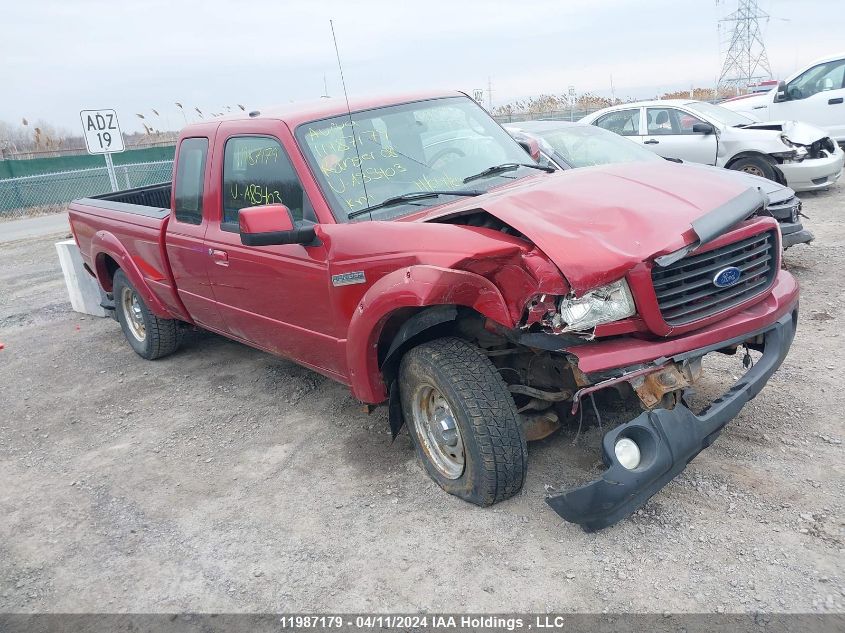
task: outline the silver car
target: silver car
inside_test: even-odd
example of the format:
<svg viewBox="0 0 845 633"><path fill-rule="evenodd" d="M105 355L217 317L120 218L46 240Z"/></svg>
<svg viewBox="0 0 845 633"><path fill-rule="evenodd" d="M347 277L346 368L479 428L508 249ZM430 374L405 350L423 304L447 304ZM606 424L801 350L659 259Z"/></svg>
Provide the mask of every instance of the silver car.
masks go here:
<svg viewBox="0 0 845 633"><path fill-rule="evenodd" d="M541 153L541 159L562 170L623 162L662 162L662 158L636 143L597 127L583 124L552 120L506 124L504 128L519 141L533 139L538 143ZM684 162L679 159L670 159L690 169L715 170L728 177L740 179L749 186L762 190L768 196L768 204L765 211L777 219L781 230L783 247L787 248L796 244L808 243L814 239L812 232L804 228L801 219L801 203L792 189L773 181L741 171L732 171L710 166Z"/></svg>
<svg viewBox="0 0 845 633"><path fill-rule="evenodd" d="M679 158L687 161L738 170L780 182L799 192L827 188L842 175L845 154L824 130L804 123L793 121L759 122L720 106L698 101L672 99L623 104L600 110L583 118L580 122L594 125L627 137L665 158Z"/></svg>

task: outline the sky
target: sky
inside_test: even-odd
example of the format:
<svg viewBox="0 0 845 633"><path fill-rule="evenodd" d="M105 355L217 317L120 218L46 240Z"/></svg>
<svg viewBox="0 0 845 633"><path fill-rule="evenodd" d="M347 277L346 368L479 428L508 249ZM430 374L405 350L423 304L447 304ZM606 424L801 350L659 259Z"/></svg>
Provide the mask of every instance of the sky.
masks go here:
<svg viewBox="0 0 845 633"><path fill-rule="evenodd" d="M437 0L345 1L227 0L0 0L0 121L44 120L76 133L81 109L116 108L124 132L141 130L140 112L148 123L161 129L179 129L185 120L175 101L210 114L240 103L251 109L265 105L318 98L327 90L332 97L343 96L329 21L333 19L349 96L430 90L483 90L486 103L489 78L494 106L533 95L565 93L571 84L580 93L611 94L611 76L616 97L647 98L666 91L713 85L721 68L718 19L736 8L736 0L534 0L520 2ZM772 16L762 27L774 76L782 79L812 59L844 50L845 0L760 0L760 7Z"/></svg>

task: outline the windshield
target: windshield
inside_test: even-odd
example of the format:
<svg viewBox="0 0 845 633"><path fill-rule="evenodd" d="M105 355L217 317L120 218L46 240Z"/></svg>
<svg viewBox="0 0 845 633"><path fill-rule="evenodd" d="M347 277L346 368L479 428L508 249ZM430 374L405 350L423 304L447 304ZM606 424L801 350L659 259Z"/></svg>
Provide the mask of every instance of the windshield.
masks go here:
<svg viewBox="0 0 845 633"><path fill-rule="evenodd" d="M464 184L463 179L490 167L509 162L531 162L524 150L470 98L456 97L430 100L375 109L332 118L303 124L296 129L296 137L337 219L343 222L352 214L364 219L387 219L411 213L422 207L453 200L447 196L414 199L359 215L364 210L394 197L409 193L474 189L486 190L508 179L519 178L535 171L525 168L499 172Z"/></svg>
<svg viewBox="0 0 845 633"><path fill-rule="evenodd" d="M617 134L595 126L579 125L577 126L568 126L541 132L534 132L572 167L583 167L616 163L652 161L662 161L659 156L635 142Z"/></svg>
<svg viewBox="0 0 845 633"><path fill-rule="evenodd" d="M703 115L708 118L724 125L732 127L754 123L754 120L746 116L723 107L705 102L692 102L685 104L686 107Z"/></svg>

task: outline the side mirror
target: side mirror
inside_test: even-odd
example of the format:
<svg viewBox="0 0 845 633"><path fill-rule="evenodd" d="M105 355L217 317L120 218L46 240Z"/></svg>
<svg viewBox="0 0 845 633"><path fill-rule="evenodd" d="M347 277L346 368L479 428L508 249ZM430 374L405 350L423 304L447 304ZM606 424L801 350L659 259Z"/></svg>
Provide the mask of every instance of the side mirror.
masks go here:
<svg viewBox="0 0 845 633"><path fill-rule="evenodd" d="M774 102L776 103L783 102L789 100L787 92L787 88L784 81L779 81L774 97Z"/></svg>
<svg viewBox="0 0 845 633"><path fill-rule="evenodd" d="M826 91L834 89L834 80L830 77L825 77L821 83L821 91Z"/></svg>
<svg viewBox="0 0 845 633"><path fill-rule="evenodd" d="M713 134L715 130L714 126L709 123L702 122L693 124L692 129L693 133L706 135Z"/></svg>
<svg viewBox="0 0 845 633"><path fill-rule="evenodd" d="M248 246L258 246L296 244L309 244L315 241L316 236L313 223L307 222L294 222L289 209L284 205L276 204L244 208L239 211L239 224L241 243Z"/></svg>
<svg viewBox="0 0 845 633"><path fill-rule="evenodd" d="M539 162L541 155L539 144L536 139L535 139L521 135L520 138L516 139L519 144L530 156L534 162Z"/></svg>

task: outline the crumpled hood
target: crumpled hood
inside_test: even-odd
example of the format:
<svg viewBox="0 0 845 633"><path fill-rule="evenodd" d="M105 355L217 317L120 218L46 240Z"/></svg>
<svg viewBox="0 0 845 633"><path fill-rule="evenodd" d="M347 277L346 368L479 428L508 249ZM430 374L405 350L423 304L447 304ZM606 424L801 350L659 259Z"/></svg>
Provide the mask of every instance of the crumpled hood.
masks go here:
<svg viewBox="0 0 845 633"><path fill-rule="evenodd" d="M472 211L484 210L522 233L547 255L562 272L577 295L620 278L635 265L686 246L696 240L690 223L748 191L749 186L738 179L666 162L662 163L629 163L577 169L523 178L514 184L498 188L484 195L439 208L422 220L437 221Z"/></svg>
<svg viewBox="0 0 845 633"><path fill-rule="evenodd" d="M781 132L793 143L804 145L809 145L829 135L829 133L821 128L799 121L775 121L757 122L746 125L739 129L752 130L765 130Z"/></svg>

